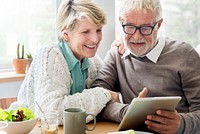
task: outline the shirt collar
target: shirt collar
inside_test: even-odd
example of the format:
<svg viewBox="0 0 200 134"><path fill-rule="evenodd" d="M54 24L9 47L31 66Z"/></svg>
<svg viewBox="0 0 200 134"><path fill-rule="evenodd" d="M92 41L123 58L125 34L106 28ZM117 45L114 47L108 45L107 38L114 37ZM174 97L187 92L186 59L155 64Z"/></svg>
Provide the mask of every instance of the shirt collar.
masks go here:
<svg viewBox="0 0 200 134"><path fill-rule="evenodd" d="M80 62L74 55L72 51L66 41L62 40L64 41L61 41L59 45L61 49L66 61L67 61L68 67L70 71L74 68L77 63ZM89 67L89 63L88 58L83 58L82 61L82 68L81 66L79 67L83 69L83 70L88 68Z"/></svg>
<svg viewBox="0 0 200 134"><path fill-rule="evenodd" d="M152 62L157 63L159 57L165 45L165 38L161 37L159 37L157 45L148 53L146 55L147 58L152 61ZM122 58L123 58L131 54L132 54L130 50L128 48L123 55Z"/></svg>
<svg viewBox="0 0 200 134"><path fill-rule="evenodd" d="M148 59L155 63L157 63L159 57L165 45L165 39L163 37L159 37L157 45L148 53L146 54L148 55L146 55Z"/></svg>

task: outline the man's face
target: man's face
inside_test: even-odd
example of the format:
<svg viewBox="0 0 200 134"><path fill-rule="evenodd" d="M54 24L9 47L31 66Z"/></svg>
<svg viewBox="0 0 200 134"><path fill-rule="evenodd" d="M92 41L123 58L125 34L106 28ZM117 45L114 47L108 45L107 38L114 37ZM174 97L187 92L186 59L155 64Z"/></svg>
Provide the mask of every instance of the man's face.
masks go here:
<svg viewBox="0 0 200 134"><path fill-rule="evenodd" d="M142 26L146 26L149 28L148 26L150 26L150 30L152 26L156 26L153 29L152 33L149 35L143 35L141 32L141 31L145 33L146 28L145 27L139 30L138 28L135 33L131 34L125 34L125 43L127 48L134 54L139 57L140 56L146 55L147 53L153 49L157 42L157 37L158 29L159 29L162 22L162 19L158 21L157 19L156 21L156 13L150 10L145 11L143 10L128 10L130 11L126 11L126 12L122 18L120 18L121 21L123 25L127 25L131 27L130 28L129 30L129 27L125 30L129 31L130 30L132 29L131 26L141 27Z"/></svg>

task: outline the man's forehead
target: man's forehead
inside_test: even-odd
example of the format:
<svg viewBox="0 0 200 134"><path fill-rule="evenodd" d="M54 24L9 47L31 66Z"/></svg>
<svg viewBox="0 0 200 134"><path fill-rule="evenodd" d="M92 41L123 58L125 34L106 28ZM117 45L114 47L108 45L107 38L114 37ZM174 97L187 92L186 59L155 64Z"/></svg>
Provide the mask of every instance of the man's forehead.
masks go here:
<svg viewBox="0 0 200 134"><path fill-rule="evenodd" d="M151 10L127 10L127 11L123 13L125 14L121 16L121 20L124 22L135 23L142 23L146 24L144 23L149 24L154 23L156 21L156 17L155 12L154 12Z"/></svg>
<svg viewBox="0 0 200 134"><path fill-rule="evenodd" d="M156 12L154 10L148 9L127 9L127 11L126 9L122 15L123 15L127 16L126 15L130 16L131 15L138 16L142 15L149 16L156 16Z"/></svg>

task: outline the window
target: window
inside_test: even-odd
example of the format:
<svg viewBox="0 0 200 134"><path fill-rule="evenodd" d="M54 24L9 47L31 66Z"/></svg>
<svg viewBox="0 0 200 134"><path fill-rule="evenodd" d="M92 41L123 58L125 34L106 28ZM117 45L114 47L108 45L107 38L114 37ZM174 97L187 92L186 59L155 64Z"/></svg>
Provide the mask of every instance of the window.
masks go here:
<svg viewBox="0 0 200 134"><path fill-rule="evenodd" d="M160 30L160 33L166 36L180 40L185 41L189 43L194 47L196 47L200 42L200 1L196 0L183 0L185 1L179 0L175 0L177 1L171 0L161 0L161 2L163 10L163 18L164 20ZM116 3L116 20L117 24L116 29L116 36L119 37L122 31L122 29L118 21L118 14L120 6L122 0L117 0Z"/></svg>
<svg viewBox="0 0 200 134"><path fill-rule="evenodd" d="M194 47L196 47L200 43L200 1L198 0L183 0L185 1L179 0L175 0L177 1L171 0L160 0L162 1L163 13L163 18L164 20L161 31L164 35L181 40L185 41L189 43Z"/></svg>
<svg viewBox="0 0 200 134"><path fill-rule="evenodd" d="M29 53L29 52L33 55L40 48L46 45L50 45L56 41L56 3L58 6L57 0L1 0L0 9L0 52L1 56L0 57L0 69L7 69L12 68L12 60L16 55L16 48L18 43L24 44L25 48L25 54Z"/></svg>

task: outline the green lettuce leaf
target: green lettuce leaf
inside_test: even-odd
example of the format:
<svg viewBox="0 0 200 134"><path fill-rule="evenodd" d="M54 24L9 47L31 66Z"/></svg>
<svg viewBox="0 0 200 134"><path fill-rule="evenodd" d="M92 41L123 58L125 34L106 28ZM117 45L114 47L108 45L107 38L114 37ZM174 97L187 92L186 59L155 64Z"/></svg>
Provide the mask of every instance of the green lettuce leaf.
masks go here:
<svg viewBox="0 0 200 134"><path fill-rule="evenodd" d="M0 109L0 121L12 121L12 116L9 111L5 110L4 111L1 107Z"/></svg>
<svg viewBox="0 0 200 134"><path fill-rule="evenodd" d="M18 109L14 110L6 111L8 110L0 108L0 121L16 121L15 116L12 116L17 114L17 110L23 110L23 112L25 116L26 117L22 119L22 121L31 120L31 119L35 119L35 114L29 109L25 107L19 107Z"/></svg>
<svg viewBox="0 0 200 134"><path fill-rule="evenodd" d="M20 107L16 110L23 110L24 111L24 115L27 117L23 118L23 121L33 119L35 118L35 114L29 109L24 107Z"/></svg>

